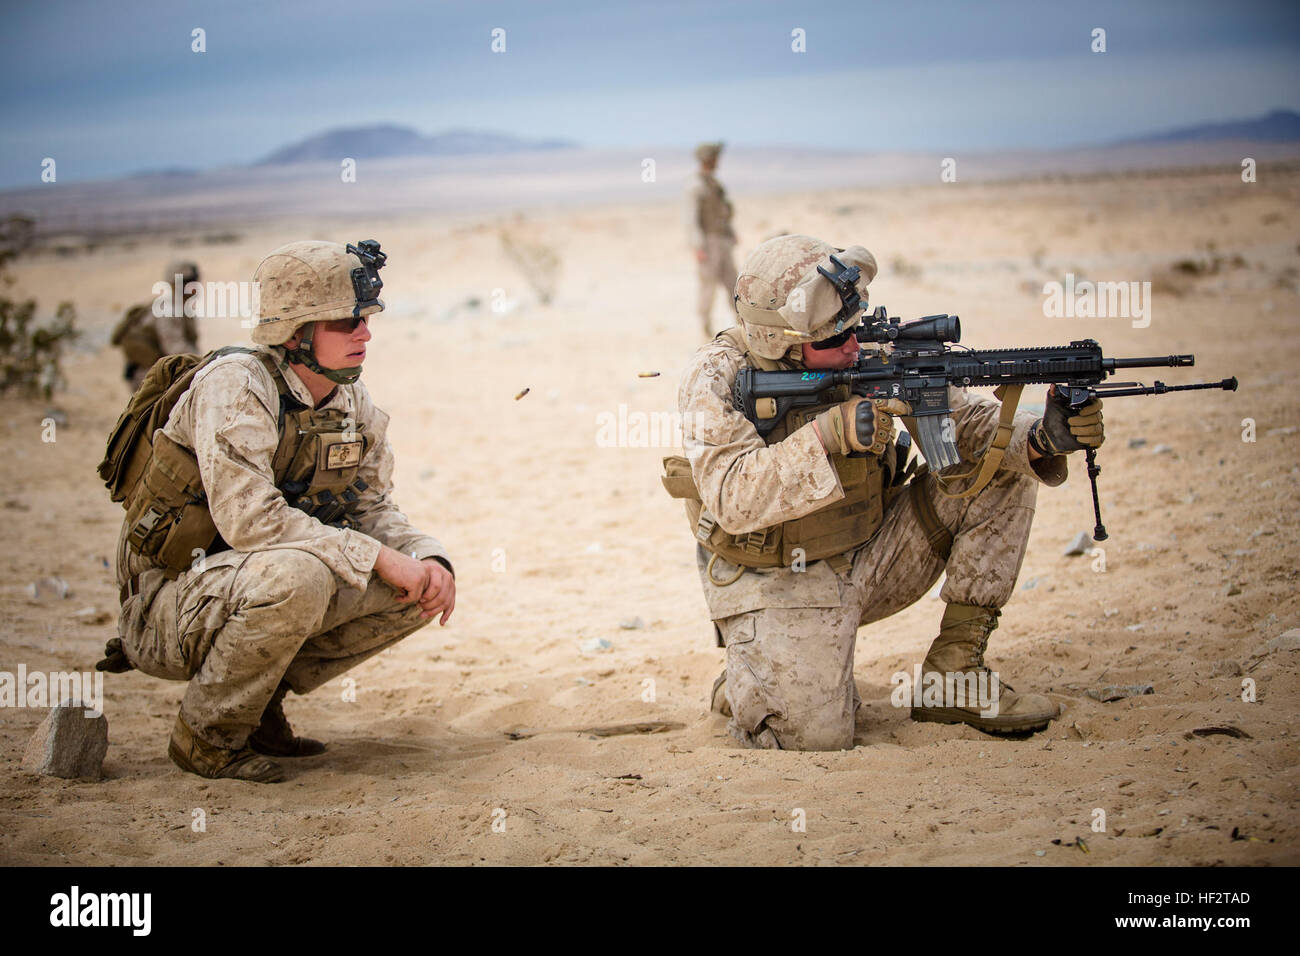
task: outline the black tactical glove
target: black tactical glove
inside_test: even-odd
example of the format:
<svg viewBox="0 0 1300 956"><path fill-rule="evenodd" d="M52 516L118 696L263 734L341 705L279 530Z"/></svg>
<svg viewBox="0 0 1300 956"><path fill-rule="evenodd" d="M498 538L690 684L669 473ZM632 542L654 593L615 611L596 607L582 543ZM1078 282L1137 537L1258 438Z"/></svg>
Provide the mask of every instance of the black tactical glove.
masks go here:
<svg viewBox="0 0 1300 956"><path fill-rule="evenodd" d="M1044 417L1034 424L1029 435L1030 445L1045 456L1054 456L1084 449L1088 447L1097 448L1104 442L1104 433L1101 399L1095 399L1073 413L1068 406L1054 399L1054 393L1048 396Z"/></svg>
<svg viewBox="0 0 1300 956"><path fill-rule="evenodd" d="M878 456L884 454L894 436L893 415L907 415L911 413L910 405L899 400L868 400L858 395L848 401L832 407L818 415L816 420L824 445L828 452L846 455L852 452L868 452Z"/></svg>

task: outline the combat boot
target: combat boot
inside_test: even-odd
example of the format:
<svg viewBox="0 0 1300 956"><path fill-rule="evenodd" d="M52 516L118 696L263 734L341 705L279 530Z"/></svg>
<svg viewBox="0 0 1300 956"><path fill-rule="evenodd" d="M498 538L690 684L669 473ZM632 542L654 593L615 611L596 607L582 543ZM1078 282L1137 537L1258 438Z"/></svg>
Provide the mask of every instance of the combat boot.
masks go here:
<svg viewBox="0 0 1300 956"><path fill-rule="evenodd" d="M256 752L273 756L290 757L310 756L322 753L327 749L323 742L309 738L295 736L283 710L283 700L290 689L288 684L282 681L265 709L259 726L248 739L247 746Z"/></svg>
<svg viewBox="0 0 1300 956"><path fill-rule="evenodd" d="M942 687L951 686L947 675L953 675L959 682L970 675L976 678L975 686L982 690L996 686L996 709L989 706L990 701L960 701L943 699L943 706L912 706L912 720L946 723L965 723L982 731L992 733L1021 733L1042 730L1060 713L1057 705L1045 696L1037 694L1019 694L999 679L995 686L983 660L990 634L998 625L999 610L965 605L948 604L944 613L939 634L930 647L922 666L922 680L928 674L937 673ZM986 716L981 710L995 711Z"/></svg>
<svg viewBox="0 0 1300 956"><path fill-rule="evenodd" d="M199 738L178 714L169 742L168 753L173 762L182 769L206 778L230 778L262 783L279 782L283 776L282 769L278 764L255 753L246 746L238 751L217 747Z"/></svg>

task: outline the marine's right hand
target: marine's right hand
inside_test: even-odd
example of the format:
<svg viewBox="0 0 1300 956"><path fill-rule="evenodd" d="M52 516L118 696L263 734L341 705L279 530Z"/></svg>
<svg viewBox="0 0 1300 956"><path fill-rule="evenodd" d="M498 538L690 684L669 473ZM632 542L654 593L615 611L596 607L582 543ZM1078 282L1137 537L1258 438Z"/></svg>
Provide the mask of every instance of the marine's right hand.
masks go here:
<svg viewBox="0 0 1300 956"><path fill-rule="evenodd" d="M882 455L893 439L895 429L892 416L911 414L911 407L898 399L880 400L868 400L858 395L848 401L832 407L821 413L815 420L818 435L828 453L846 455L852 452L868 452L877 456Z"/></svg>
<svg viewBox="0 0 1300 956"><path fill-rule="evenodd" d="M396 599L399 603L408 603L418 600L425 590L428 579L428 570L422 562L408 555L403 554L387 546L382 546L373 569L381 578L398 592Z"/></svg>

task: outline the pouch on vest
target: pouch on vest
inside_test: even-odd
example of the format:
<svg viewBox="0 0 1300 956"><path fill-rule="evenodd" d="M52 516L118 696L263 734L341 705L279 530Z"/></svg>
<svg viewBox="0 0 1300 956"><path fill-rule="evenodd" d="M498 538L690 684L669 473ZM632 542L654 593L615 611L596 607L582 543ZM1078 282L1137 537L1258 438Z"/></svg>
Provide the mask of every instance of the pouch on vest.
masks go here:
<svg viewBox="0 0 1300 956"><path fill-rule="evenodd" d="M661 479L670 496L684 500L689 522L699 543L712 553L717 554L732 563L757 568L779 567L783 564L780 546L780 526L744 535L733 535L725 531L704 507L693 480L688 460L682 456L671 456L663 459L664 474Z"/></svg>
<svg viewBox="0 0 1300 956"><path fill-rule="evenodd" d="M145 470L141 486L127 510L127 540L133 551L154 561L170 572L178 573L193 563L195 549L208 553L217 538L217 531L208 508L197 461L192 453L160 431L153 439L151 466Z"/></svg>
<svg viewBox="0 0 1300 956"><path fill-rule="evenodd" d="M359 500L359 492L369 487L356 475L370 443L364 425L356 425L336 410L321 412L304 408L292 416L285 426L295 430L299 443L287 463L273 462L278 484L289 504L329 525L350 526L348 515Z"/></svg>

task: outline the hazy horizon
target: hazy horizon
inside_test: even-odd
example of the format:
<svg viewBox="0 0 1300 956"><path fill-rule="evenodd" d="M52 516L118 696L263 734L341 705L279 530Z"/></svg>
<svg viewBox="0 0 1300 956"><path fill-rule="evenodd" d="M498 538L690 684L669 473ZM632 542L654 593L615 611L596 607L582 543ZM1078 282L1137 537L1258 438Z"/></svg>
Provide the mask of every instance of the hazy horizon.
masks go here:
<svg viewBox="0 0 1300 956"><path fill-rule="evenodd" d="M1300 105L1300 5L1280 3L1151 3L1135 9L1115 0L1048 6L1004 0L978 6L947 0L912 5L826 4L792 10L776 2L635 5L505 3L476 7L378 0L364 6L289 0L266 7L252 0L171 5L152 0L117 7L53 0L12 9L0 47L0 72L10 93L0 104L6 135L0 151L0 188L39 186L42 158L56 159L59 182L76 182L178 167L201 169L252 163L278 148L332 128L392 123L428 134L451 128L494 130L522 137L570 139L587 148L682 147L713 137L735 145L883 151L1049 149L1100 143L1191 125L1240 119ZM206 53L191 52L191 29L205 29ZM1106 29L1106 53L1091 53L1092 30ZM491 52L492 29L505 28L505 53ZM791 30L805 30L806 53L792 52Z"/></svg>

